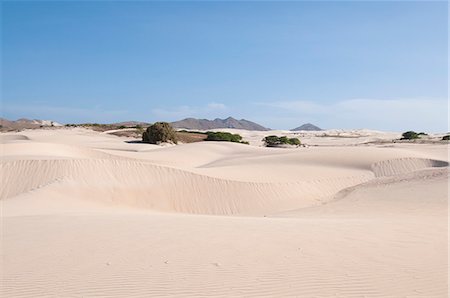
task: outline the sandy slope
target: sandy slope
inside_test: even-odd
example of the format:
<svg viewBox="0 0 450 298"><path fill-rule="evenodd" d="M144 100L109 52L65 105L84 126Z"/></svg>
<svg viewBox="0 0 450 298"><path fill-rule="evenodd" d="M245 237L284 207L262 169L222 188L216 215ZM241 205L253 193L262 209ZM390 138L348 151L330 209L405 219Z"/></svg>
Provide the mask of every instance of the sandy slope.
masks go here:
<svg viewBox="0 0 450 298"><path fill-rule="evenodd" d="M203 297L447 297L447 236L448 154L446 145L354 145L375 134L347 140L309 136L305 142L325 142L327 146L291 149L273 149L227 143L196 143L164 148L152 145L131 143L126 139L81 129L36 130L0 135L2 187L0 193L2 208L1 293L6 297ZM394 134L376 133L375 138L388 138ZM247 132L256 140L261 132Z"/></svg>

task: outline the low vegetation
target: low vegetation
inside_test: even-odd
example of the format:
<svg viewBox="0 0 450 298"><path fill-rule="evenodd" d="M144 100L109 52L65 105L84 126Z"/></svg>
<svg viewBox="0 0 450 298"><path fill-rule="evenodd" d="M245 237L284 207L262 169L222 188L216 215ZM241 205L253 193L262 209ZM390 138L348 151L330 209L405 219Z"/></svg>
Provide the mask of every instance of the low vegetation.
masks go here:
<svg viewBox="0 0 450 298"><path fill-rule="evenodd" d="M191 130L187 130L183 129L184 130L178 130L177 132L183 133L196 134L202 134L206 136L208 134L205 132L195 131Z"/></svg>
<svg viewBox="0 0 450 298"><path fill-rule="evenodd" d="M248 142L242 141L242 136L241 136L238 134L233 134L226 132L207 132L206 134L207 136L205 140L206 141L221 141L234 142L239 143L248 144Z"/></svg>
<svg viewBox="0 0 450 298"><path fill-rule="evenodd" d="M135 128L139 131L143 132L143 128L141 125L131 126L119 125L113 124L109 124L89 123L81 123L77 124L65 124L65 127L81 127L91 129L95 131L99 131L102 132L110 130L125 129Z"/></svg>
<svg viewBox="0 0 450 298"><path fill-rule="evenodd" d="M273 147L285 145L300 146L301 144L300 140L297 138L289 138L285 136L277 137L279 136L272 135L271 136L267 136L262 140L267 147Z"/></svg>
<svg viewBox="0 0 450 298"><path fill-rule="evenodd" d="M178 131L176 132L177 140L183 143L191 143L205 141L206 137L207 139L207 134L202 132L179 131Z"/></svg>
<svg viewBox="0 0 450 298"><path fill-rule="evenodd" d="M118 129L118 127L114 125L110 124L106 124L90 123L81 123L79 124L65 124L66 127L81 127L91 129L95 131L103 132L106 131L111 130Z"/></svg>
<svg viewBox="0 0 450 298"><path fill-rule="evenodd" d="M401 140L412 140L417 139L419 138L419 134L413 131L407 131L402 134L402 136Z"/></svg>
<svg viewBox="0 0 450 298"><path fill-rule="evenodd" d="M164 142L177 144L178 140L175 131L169 123L165 122L157 122L148 127L146 131L142 135L142 141L146 143L157 144L164 143Z"/></svg>
<svg viewBox="0 0 450 298"><path fill-rule="evenodd" d="M444 141L449 141L450 139L450 135L445 135L447 136L443 136L442 139Z"/></svg>
<svg viewBox="0 0 450 298"><path fill-rule="evenodd" d="M414 131L407 131L402 134L402 136L401 140L413 140L421 138L423 136L427 136L429 135L423 132L418 133Z"/></svg>

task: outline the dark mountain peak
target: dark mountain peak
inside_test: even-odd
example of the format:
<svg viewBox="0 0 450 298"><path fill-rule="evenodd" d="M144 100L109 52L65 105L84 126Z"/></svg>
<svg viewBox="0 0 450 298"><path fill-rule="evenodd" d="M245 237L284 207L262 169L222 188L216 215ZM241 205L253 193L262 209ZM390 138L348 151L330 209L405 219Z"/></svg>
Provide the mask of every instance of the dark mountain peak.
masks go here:
<svg viewBox="0 0 450 298"><path fill-rule="evenodd" d="M306 123L296 128L290 130L293 131L321 131L322 129L317 126L310 123Z"/></svg>

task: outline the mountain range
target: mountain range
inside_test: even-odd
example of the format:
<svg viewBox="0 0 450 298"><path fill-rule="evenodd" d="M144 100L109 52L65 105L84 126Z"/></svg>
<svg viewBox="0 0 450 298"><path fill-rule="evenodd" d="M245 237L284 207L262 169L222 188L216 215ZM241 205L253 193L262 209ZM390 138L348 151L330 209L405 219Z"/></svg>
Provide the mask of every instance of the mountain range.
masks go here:
<svg viewBox="0 0 450 298"><path fill-rule="evenodd" d="M270 129L251 121L244 119L238 120L232 117L224 119L217 118L213 120L192 118L187 118L179 121L171 122L171 125L175 128L180 129L201 130L205 130L225 128L241 129L245 130L266 131L270 130ZM17 130L35 128L50 126L62 126L62 124L49 120L42 120L32 119L32 120L24 118L13 121L2 118L0 118L0 127L3 131L8 130ZM306 123L298 127L290 130L293 131L321 131L322 129L310 123ZM132 127L138 125L145 127L151 124L145 122L131 121L126 121L111 124L115 126L121 126Z"/></svg>
<svg viewBox="0 0 450 298"><path fill-rule="evenodd" d="M175 128L179 128L201 130L215 129L224 128L229 128L249 130L264 131L270 130L270 129L258 124L244 119L238 120L232 117L229 117L225 119L221 119L217 118L213 120L201 119L192 118L188 118L178 121L172 122L171 125Z"/></svg>

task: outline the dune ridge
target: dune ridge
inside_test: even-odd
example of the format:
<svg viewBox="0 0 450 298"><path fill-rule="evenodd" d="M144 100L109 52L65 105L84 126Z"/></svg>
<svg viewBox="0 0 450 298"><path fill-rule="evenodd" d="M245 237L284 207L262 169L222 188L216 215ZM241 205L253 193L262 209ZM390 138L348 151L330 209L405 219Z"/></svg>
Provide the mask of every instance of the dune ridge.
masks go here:
<svg viewBox="0 0 450 298"><path fill-rule="evenodd" d="M81 197L99 201L170 212L225 215L238 214L258 214L312 206L330 201L339 192L347 188L367 182L376 177L400 175L426 168L449 166L447 161L410 157L383 160L361 167L371 169L372 174L353 172L344 176L317 179L309 178L291 182L253 182L214 177L185 167L179 168L155 164L148 160L140 160L122 156L117 156L97 150L71 145L42 143L34 142L32 148L19 143L6 144L3 148L2 177L5 186L0 191L0 199L10 198L35 189L52 188L61 188L61 197ZM213 159L199 165L195 168L213 168L239 164L246 160L249 167L255 161L255 157L240 154L235 161L214 155ZM270 154L256 160L257 163L263 161L269 164L275 163L278 155ZM281 155L285 160L297 162L298 151L295 155L288 152ZM54 156L59 158L46 159L50 147ZM15 156L29 156L28 159L14 159ZM361 162L356 162L356 169L362 166ZM72 181L64 186L60 185L65 181ZM249 148L244 148L244 152L248 152Z"/></svg>
<svg viewBox="0 0 450 298"><path fill-rule="evenodd" d="M404 158L380 161L371 165L371 167L376 177L389 176L393 176L408 173L426 168L432 168L447 167L450 165L447 161L431 159L419 158L414 158L406 157Z"/></svg>
<svg viewBox="0 0 450 298"><path fill-rule="evenodd" d="M261 212L276 211L313 205L329 199L340 189L366 181L367 177L346 177L286 183L262 183L233 181L205 176L177 169L127 160L98 159L94 160L56 160L23 160L2 162L2 170L7 174L3 179L5 186L0 192L0 198L4 200L35 189L51 187L53 182L72 181L71 185L61 186L61 196L88 197L96 200L165 211L192 213L229 215L234 214L257 214Z"/></svg>
<svg viewBox="0 0 450 298"><path fill-rule="evenodd" d="M88 149L79 148L72 146L58 145L53 147L55 151L70 159L47 159L3 161L1 165L3 174L2 180L5 186L0 191L0 199L10 198L32 190L50 188L54 191L59 188L61 197L80 197L101 202L106 202L161 211L201 214L230 215L260 214L307 207L330 201L339 192L347 188L369 181L372 177L368 175L355 175L288 182L251 182L212 177L184 170L121 157L115 158L108 154ZM381 161L369 165L375 177L390 176L412 172L425 168L449 166L447 162L438 160L418 158L404 158ZM48 144L35 143L34 154L48 149ZM21 152L16 144L11 144L5 152Z"/></svg>

